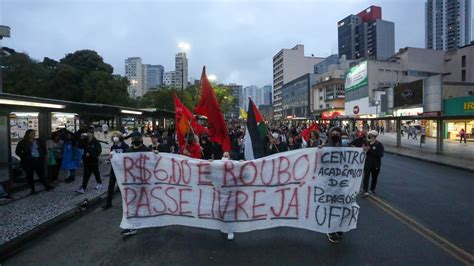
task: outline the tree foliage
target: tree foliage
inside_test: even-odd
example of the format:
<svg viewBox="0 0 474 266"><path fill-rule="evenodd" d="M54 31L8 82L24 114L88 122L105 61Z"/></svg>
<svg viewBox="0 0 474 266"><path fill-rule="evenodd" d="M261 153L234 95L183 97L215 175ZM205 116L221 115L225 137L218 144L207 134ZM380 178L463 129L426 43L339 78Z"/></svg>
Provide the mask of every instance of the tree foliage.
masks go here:
<svg viewBox="0 0 474 266"><path fill-rule="evenodd" d="M68 54L58 62L52 59L45 57L41 63L33 59L26 54L22 53L18 53L9 48L8 54L2 53L2 62L4 82L4 91L9 93L57 99L81 102L99 103L130 106L135 104L129 99L127 91L128 81L126 78L116 78L112 75L113 71L112 66L104 62L102 57L92 50L82 50Z"/></svg>

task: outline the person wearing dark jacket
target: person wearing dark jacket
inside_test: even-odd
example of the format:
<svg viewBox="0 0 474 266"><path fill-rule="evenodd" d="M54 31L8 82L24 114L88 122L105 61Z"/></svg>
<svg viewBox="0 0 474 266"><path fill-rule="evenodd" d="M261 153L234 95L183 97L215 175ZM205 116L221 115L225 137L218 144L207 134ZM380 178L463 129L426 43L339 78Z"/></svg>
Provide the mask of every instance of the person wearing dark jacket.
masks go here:
<svg viewBox="0 0 474 266"><path fill-rule="evenodd" d="M203 134L200 139L200 145L202 148L202 159L208 160L212 159L213 153L213 146L212 144L209 140L208 136Z"/></svg>
<svg viewBox="0 0 474 266"><path fill-rule="evenodd" d="M350 142L349 145L351 147L365 147L367 146L367 142L365 138L365 133L362 131L358 131L357 134L357 138Z"/></svg>
<svg viewBox="0 0 474 266"><path fill-rule="evenodd" d="M378 135L378 131L373 130L368 133L369 140L368 145L365 149L367 155L364 167L363 191L362 195L367 196L371 194L375 194L375 190L377 183L378 176L380 171L381 163L381 159L384 153L384 146L378 141L376 139ZM368 190L370 175L371 179L370 192Z"/></svg>
<svg viewBox="0 0 474 266"><path fill-rule="evenodd" d="M129 149L127 149L126 153L141 152L149 152L151 151L147 146L143 144L143 139L141 134L135 134L132 138L131 145ZM129 236L133 235L137 233L137 229L123 229L121 233L122 236Z"/></svg>
<svg viewBox="0 0 474 266"><path fill-rule="evenodd" d="M100 142L94 137L93 133L90 132L81 134L81 139L79 145L83 150L83 165L84 169L82 186L76 191L77 193L84 194L91 175L93 173L97 182L96 189L101 189L102 185L100 173L99 168L99 157L102 152L102 148Z"/></svg>
<svg viewBox="0 0 474 266"><path fill-rule="evenodd" d="M112 145L110 153L110 160L114 154L121 153L125 153L129 148L129 146L124 142L123 137L121 133L114 133L112 136L113 145ZM108 209L112 207L112 201L115 188L116 180L115 172L114 172L112 167L111 166L110 174L108 189L107 194L106 201L105 205L101 208L104 210Z"/></svg>
<svg viewBox="0 0 474 266"><path fill-rule="evenodd" d="M268 155L277 154L275 153L285 152L289 150L287 143L281 141L280 131L276 130L274 130L272 134L272 138L270 141L269 147L268 150Z"/></svg>
<svg viewBox="0 0 474 266"><path fill-rule="evenodd" d="M29 128L25 133L25 134L22 140L18 143L15 151L16 155L20 157L21 163L21 167L25 170L26 174L27 181L31 189L31 195L36 193L34 182L34 172L38 175L40 181L44 186L47 191L53 189L54 187L47 184L44 173L45 171L44 165L45 166L47 151L45 143L42 140L35 138L35 130Z"/></svg>
<svg viewBox="0 0 474 266"><path fill-rule="evenodd" d="M342 130L338 127L334 127L336 128L332 128L329 132L327 141L324 147L342 147ZM327 236L328 240L333 243L337 243L341 241L343 236L343 232L336 232L334 233L328 233Z"/></svg>

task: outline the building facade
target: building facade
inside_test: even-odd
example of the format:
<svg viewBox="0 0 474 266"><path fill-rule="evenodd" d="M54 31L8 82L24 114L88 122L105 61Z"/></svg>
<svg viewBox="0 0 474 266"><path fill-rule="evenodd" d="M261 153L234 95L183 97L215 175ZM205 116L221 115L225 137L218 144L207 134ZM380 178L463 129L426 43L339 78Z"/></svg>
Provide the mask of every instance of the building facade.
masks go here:
<svg viewBox="0 0 474 266"><path fill-rule="evenodd" d="M291 49L281 49L273 58L273 95L274 117L275 119L279 119L283 118L283 111L282 107L283 103L282 92L282 87L287 83L305 74L314 72L314 65L323 60L323 58L317 57L308 57L304 55L304 45L299 44Z"/></svg>
<svg viewBox="0 0 474 266"><path fill-rule="evenodd" d="M146 90L155 89L164 84L163 83L164 67L161 65L155 65L145 64L143 65L144 71L142 72L146 73L146 81L145 86Z"/></svg>
<svg viewBox="0 0 474 266"><path fill-rule="evenodd" d="M175 83L171 85L174 86L178 88L186 88L188 84L188 60L186 56L186 53L182 52L176 54L175 59Z"/></svg>
<svg viewBox="0 0 474 266"><path fill-rule="evenodd" d="M263 103L262 102L262 95L258 86L252 85L251 86L247 86L242 88L242 96L241 107L245 110L249 109L248 108L249 100L250 97L257 107L258 106Z"/></svg>
<svg viewBox="0 0 474 266"><path fill-rule="evenodd" d="M317 75L313 73L309 73L301 76L283 85L282 90L282 111L283 119L298 118L308 118L310 114L309 107L309 98L310 88L315 84Z"/></svg>
<svg viewBox="0 0 474 266"><path fill-rule="evenodd" d="M353 60L363 58L370 59L383 60L389 58L395 51L395 26L393 22L382 20L382 12L381 7L375 6L371 6L356 15L350 15L338 22L338 52L339 56L345 55L348 60Z"/></svg>
<svg viewBox="0 0 474 266"><path fill-rule="evenodd" d="M240 109L241 105L240 102L242 99L242 85L238 85L233 83L225 85L221 85L223 86L230 90L230 92L233 97L233 104L230 109L229 111L224 114L226 119L235 120L239 119L240 113Z"/></svg>
<svg viewBox="0 0 474 266"><path fill-rule="evenodd" d="M170 86L175 86L176 82L176 72L174 71L168 71L170 72L165 72L163 76L163 85Z"/></svg>
<svg viewBox="0 0 474 266"><path fill-rule="evenodd" d="M427 0L425 3L425 44L427 49L446 50L453 50L470 43L471 39L471 25L472 15L471 10L472 0Z"/></svg>
<svg viewBox="0 0 474 266"><path fill-rule="evenodd" d="M272 105L272 86L270 85L265 85L260 89L261 95L262 93L261 98L262 100L261 105Z"/></svg>
<svg viewBox="0 0 474 266"><path fill-rule="evenodd" d="M126 59L125 60L125 75L130 83L127 89L130 97L135 99L143 96L145 92L144 85L144 75L142 61L140 57L131 57Z"/></svg>

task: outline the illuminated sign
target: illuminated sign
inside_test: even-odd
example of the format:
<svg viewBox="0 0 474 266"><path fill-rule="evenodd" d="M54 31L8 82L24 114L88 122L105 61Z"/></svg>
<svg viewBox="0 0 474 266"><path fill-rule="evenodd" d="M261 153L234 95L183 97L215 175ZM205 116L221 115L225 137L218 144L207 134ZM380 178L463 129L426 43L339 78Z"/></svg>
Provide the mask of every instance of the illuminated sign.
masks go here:
<svg viewBox="0 0 474 266"><path fill-rule="evenodd" d="M345 92L356 90L368 85L367 63L367 61L365 61L361 63L349 69L349 70L346 76L345 85Z"/></svg>

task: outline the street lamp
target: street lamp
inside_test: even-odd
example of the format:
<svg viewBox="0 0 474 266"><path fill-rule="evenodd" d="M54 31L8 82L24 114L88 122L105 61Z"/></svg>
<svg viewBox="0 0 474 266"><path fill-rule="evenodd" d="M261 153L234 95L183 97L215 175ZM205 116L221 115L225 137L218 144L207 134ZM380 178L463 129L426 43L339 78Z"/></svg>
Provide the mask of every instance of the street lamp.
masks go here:
<svg viewBox="0 0 474 266"><path fill-rule="evenodd" d="M179 47L181 51L185 53L186 52L190 50L191 46L189 43L185 42L179 42L178 45L178 49ZM182 82L182 97L184 97L184 57L183 56L181 60L181 64Z"/></svg>
<svg viewBox="0 0 474 266"><path fill-rule="evenodd" d="M208 80L211 82L215 82L217 80L217 76L212 74L208 75Z"/></svg>

